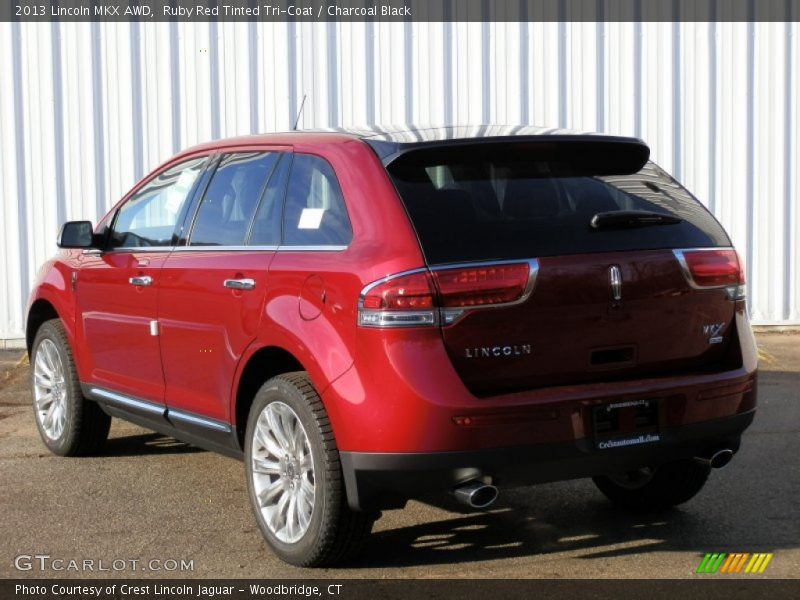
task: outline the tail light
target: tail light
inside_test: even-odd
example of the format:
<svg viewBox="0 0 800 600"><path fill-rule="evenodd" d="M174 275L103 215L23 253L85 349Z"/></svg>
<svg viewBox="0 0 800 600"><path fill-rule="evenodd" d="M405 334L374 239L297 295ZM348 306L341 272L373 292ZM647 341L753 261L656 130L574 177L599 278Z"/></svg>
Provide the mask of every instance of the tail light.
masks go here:
<svg viewBox="0 0 800 600"><path fill-rule="evenodd" d="M435 290L430 273L425 270L388 277L369 285L362 291L359 303L359 325L370 327L401 327L435 325L437 321L437 312L435 308Z"/></svg>
<svg viewBox="0 0 800 600"><path fill-rule="evenodd" d="M730 248L722 249L674 250L674 254L680 263L687 279L692 287L699 289L712 289L725 288L729 298L733 300L744 299L746 293L745 278L741 260L736 251Z"/></svg>
<svg viewBox="0 0 800 600"><path fill-rule="evenodd" d="M524 262L463 265L408 272L388 277L369 285L362 291L359 306L359 325L369 327L394 327L450 325L470 311L512 305L526 301L532 290L539 264L535 259Z"/></svg>

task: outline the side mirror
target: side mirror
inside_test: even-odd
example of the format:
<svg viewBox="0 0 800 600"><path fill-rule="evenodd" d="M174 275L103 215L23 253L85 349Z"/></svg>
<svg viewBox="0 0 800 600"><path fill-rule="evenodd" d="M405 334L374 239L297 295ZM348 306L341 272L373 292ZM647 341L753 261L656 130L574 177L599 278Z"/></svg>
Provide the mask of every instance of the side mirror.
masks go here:
<svg viewBox="0 0 800 600"><path fill-rule="evenodd" d="M89 221L69 221L64 224L61 229L58 237L57 244L59 248L89 248L93 247L93 224Z"/></svg>

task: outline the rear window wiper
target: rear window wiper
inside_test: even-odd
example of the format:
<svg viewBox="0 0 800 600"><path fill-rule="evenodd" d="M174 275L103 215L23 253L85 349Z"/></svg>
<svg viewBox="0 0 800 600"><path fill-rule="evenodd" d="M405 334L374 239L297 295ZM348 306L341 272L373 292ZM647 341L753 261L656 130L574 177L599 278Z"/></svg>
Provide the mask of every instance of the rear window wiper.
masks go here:
<svg viewBox="0 0 800 600"><path fill-rule="evenodd" d="M648 226L677 224L683 221L682 219L673 215L647 211L629 211L621 210L619 211L601 212L594 215L590 222L590 227L596 230L605 229L632 228Z"/></svg>

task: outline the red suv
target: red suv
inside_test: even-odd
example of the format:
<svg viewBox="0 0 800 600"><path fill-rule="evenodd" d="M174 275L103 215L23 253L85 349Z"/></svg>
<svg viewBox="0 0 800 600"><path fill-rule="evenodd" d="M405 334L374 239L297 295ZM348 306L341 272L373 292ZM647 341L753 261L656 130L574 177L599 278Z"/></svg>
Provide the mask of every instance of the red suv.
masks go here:
<svg viewBox="0 0 800 600"><path fill-rule="evenodd" d="M633 509L659 509L682 503L700 491L711 469L728 463L755 413L757 355L746 312L743 267L723 228L692 195L649 159L648 146L636 139L533 129L488 127L392 131L301 132L217 141L183 152L145 178L97 225L71 221L61 229L58 255L41 269L28 309L27 335L36 421L44 443L59 456L98 453L106 440L112 415L244 461L249 494L263 536L281 559L303 566L329 564L350 557L383 509L400 508L411 498L447 491L476 509L490 505L503 487L590 476L610 500Z"/></svg>

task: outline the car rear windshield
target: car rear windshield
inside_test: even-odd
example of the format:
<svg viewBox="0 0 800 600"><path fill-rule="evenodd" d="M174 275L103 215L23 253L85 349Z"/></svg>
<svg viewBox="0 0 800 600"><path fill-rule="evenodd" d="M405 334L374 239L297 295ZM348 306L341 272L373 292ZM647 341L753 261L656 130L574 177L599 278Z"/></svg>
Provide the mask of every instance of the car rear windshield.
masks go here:
<svg viewBox="0 0 800 600"><path fill-rule="evenodd" d="M686 189L654 163L640 159L634 163L613 145L595 144L588 156L577 143L547 144L477 144L415 149L398 156L387 168L415 228L429 264L525 258L586 253L673 248L729 246L731 242L718 222ZM618 169L613 168L615 152L619 159Z"/></svg>

